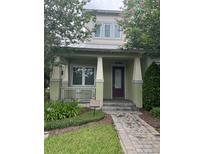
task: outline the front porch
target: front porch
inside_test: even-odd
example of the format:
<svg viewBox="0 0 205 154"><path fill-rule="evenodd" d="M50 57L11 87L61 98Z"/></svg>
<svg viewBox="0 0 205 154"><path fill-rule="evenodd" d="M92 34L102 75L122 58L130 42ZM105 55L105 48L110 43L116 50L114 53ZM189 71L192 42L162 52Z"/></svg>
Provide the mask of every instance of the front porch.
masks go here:
<svg viewBox="0 0 205 154"><path fill-rule="evenodd" d="M83 52L78 53L76 52L72 54L65 53L61 53L57 59L51 75L50 86L50 96L51 100L58 100L69 101L73 99L78 99L82 102L88 102L92 99L100 100L103 107L103 100L111 99L115 99L128 100L133 102L138 108L142 107L142 80L140 58L137 54L111 53L91 53Z"/></svg>

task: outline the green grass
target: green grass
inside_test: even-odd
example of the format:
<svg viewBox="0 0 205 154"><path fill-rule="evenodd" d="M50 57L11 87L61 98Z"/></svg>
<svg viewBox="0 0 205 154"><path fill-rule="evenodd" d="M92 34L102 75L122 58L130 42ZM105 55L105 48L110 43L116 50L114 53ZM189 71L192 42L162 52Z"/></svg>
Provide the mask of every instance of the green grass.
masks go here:
<svg viewBox="0 0 205 154"><path fill-rule="evenodd" d="M74 117L60 120L45 122L44 126L44 130L48 131L49 130L60 128L65 128L65 127L81 125L89 122L97 121L104 118L105 114L100 110L96 110L95 115L94 117L93 112L94 111L89 111L79 115L79 116Z"/></svg>
<svg viewBox="0 0 205 154"><path fill-rule="evenodd" d="M71 132L69 132L59 136L55 136L49 137L45 139L44 146L44 154L123 154L122 148L121 148L118 137L113 125L109 124L96 124L88 127L82 128L78 130Z"/></svg>

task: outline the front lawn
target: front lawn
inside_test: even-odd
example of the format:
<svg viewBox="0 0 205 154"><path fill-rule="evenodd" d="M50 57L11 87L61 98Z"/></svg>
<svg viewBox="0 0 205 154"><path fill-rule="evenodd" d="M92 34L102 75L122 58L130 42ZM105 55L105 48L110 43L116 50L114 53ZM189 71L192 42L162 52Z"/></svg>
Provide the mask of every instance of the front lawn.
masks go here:
<svg viewBox="0 0 205 154"><path fill-rule="evenodd" d="M49 130L61 128L65 128L65 127L81 125L86 123L100 120L104 118L105 116L105 114L100 110L96 110L95 115L93 115L93 111L91 110L89 111L88 111L78 115L78 116L70 118L62 119L63 120L49 121L45 122L44 126L44 130L48 131Z"/></svg>
<svg viewBox="0 0 205 154"><path fill-rule="evenodd" d="M115 130L113 125L111 124L96 124L83 128L57 136L52 136L45 139L44 146L44 153L47 154L123 154L119 141L116 130Z"/></svg>

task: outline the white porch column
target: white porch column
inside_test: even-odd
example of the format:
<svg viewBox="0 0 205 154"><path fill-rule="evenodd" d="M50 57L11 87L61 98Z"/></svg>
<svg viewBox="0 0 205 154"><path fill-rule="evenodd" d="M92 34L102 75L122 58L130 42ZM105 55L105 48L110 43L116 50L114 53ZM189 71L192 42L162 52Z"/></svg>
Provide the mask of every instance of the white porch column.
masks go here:
<svg viewBox="0 0 205 154"><path fill-rule="evenodd" d="M133 101L136 105L137 107L141 108L142 106L142 86L143 82L142 77L141 68L140 57L135 57L134 60L133 74L132 87L132 97Z"/></svg>
<svg viewBox="0 0 205 154"><path fill-rule="evenodd" d="M62 79L62 87L68 87L69 79L69 67L68 62L65 66L64 64L64 67Z"/></svg>
<svg viewBox="0 0 205 154"><path fill-rule="evenodd" d="M142 78L141 69L140 58L139 57L135 57L134 60L133 76L133 80L134 82L138 82L142 83Z"/></svg>
<svg viewBox="0 0 205 154"><path fill-rule="evenodd" d="M98 57L97 62L97 68L96 83L96 100L100 101L101 103L101 108L103 105L103 86L104 82L103 71L103 61L102 57Z"/></svg>
<svg viewBox="0 0 205 154"><path fill-rule="evenodd" d="M57 64L53 66L53 69L51 74L50 85L50 99L53 100L58 100L60 99L60 95L61 79L61 67ZM56 63L59 62L59 57L55 59L57 60L55 61Z"/></svg>

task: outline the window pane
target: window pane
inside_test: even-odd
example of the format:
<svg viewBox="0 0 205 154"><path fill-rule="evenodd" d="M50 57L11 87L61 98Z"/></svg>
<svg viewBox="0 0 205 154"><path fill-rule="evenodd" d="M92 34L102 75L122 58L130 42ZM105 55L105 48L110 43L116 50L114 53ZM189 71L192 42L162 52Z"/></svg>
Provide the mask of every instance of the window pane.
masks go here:
<svg viewBox="0 0 205 154"><path fill-rule="evenodd" d="M100 37L100 35L101 25L97 25L95 35L95 37Z"/></svg>
<svg viewBox="0 0 205 154"><path fill-rule="evenodd" d="M110 24L105 24L105 37L110 37Z"/></svg>
<svg viewBox="0 0 205 154"><path fill-rule="evenodd" d="M73 67L73 85L82 85L82 68L80 67Z"/></svg>
<svg viewBox="0 0 205 154"><path fill-rule="evenodd" d="M120 36L120 29L119 25L115 25L115 38L119 38Z"/></svg>
<svg viewBox="0 0 205 154"><path fill-rule="evenodd" d="M85 85L94 85L94 68L85 68Z"/></svg>

